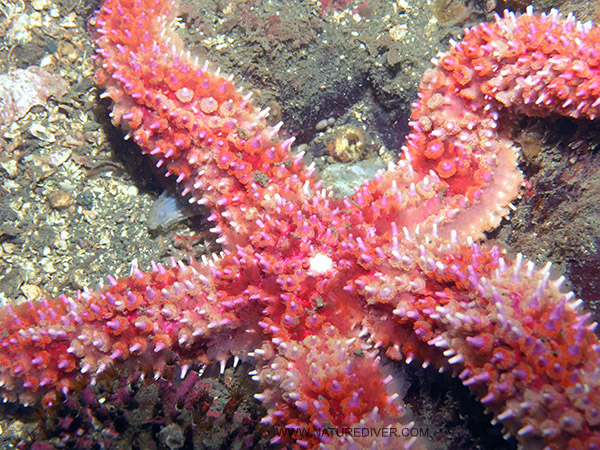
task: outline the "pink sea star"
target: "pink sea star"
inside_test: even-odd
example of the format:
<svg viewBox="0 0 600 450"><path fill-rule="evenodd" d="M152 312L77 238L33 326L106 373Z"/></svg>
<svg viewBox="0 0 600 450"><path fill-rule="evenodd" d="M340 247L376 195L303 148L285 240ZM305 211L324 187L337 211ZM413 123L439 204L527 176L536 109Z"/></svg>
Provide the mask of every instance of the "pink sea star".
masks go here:
<svg viewBox="0 0 600 450"><path fill-rule="evenodd" d="M263 423L309 431L287 438L302 448L322 445L371 446L378 437L352 434L331 437L322 433L327 427L374 428L386 435L378 443L409 448L419 444L391 432L399 426L402 414L392 377L380 364L380 354L452 369L524 446L600 448L599 341L572 294L559 292L564 277L551 282L549 267L537 271L520 256L510 262L501 248L476 242L506 214L509 202L517 195L522 180L509 134L511 122L505 111L544 117L551 114L595 118L599 110L600 30L557 15L513 15L473 28L424 75L409 137L399 162L358 189L352 198L334 199L303 164L301 156L290 153L291 140L278 139L279 126L266 127L264 116L225 78L182 51L182 40L168 28L175 15L172 3L164 0L106 0L95 20L98 72L95 78L114 102L112 122L124 125L139 146L177 179L192 202L209 206L223 257L165 268L155 263L148 274L134 266L131 277L111 281L109 289L5 308L0 313L0 386L8 401L52 403L82 375L93 378L111 365L161 374L168 357L177 357L185 374L191 364L254 358L261 393L256 396L269 409Z"/></svg>

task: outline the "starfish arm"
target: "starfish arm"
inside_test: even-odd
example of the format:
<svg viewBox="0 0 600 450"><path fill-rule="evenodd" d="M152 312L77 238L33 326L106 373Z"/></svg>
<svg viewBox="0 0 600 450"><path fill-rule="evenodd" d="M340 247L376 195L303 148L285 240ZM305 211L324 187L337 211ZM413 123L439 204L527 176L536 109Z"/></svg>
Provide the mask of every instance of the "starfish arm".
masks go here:
<svg viewBox="0 0 600 450"><path fill-rule="evenodd" d="M406 256L399 267L378 278L366 276L352 286L372 306L362 325L371 331L371 340L387 348L386 354L393 358L405 357L408 361L421 360L423 364L452 370L527 448L535 448L541 441L553 448L593 448L600 444L600 341L594 332L597 323L587 323L590 316L581 310L581 301L575 301L572 294L559 291L565 277L550 281L550 265L537 271L532 263L524 263L521 255L511 262L498 247L480 246L472 241L465 243L449 242L430 234L414 234L415 247L407 246L402 253ZM406 284L404 291L386 288L391 278Z"/></svg>
<svg viewBox="0 0 600 450"><path fill-rule="evenodd" d="M203 66L185 50L181 38L173 31L176 12L176 2L160 0L107 0L93 22L96 30L96 58L98 70L94 79L114 102L111 115L113 123L125 127L144 153L152 154L157 160L157 167L166 170L166 176L173 176L179 184L184 195L190 194L189 202L208 206L214 212L209 219L216 224L211 230L220 235L219 242L227 246L245 245L257 219L264 217L265 212L275 213L275 194L292 200L309 198L308 194L318 187L313 181L312 170L306 171L301 155L291 155L290 148L293 139L282 140L279 136L280 123L270 128L266 123L267 110L259 111L250 102L250 94L245 95L234 86L231 79L210 68L207 62ZM277 192L270 187L277 186Z"/></svg>
<svg viewBox="0 0 600 450"><path fill-rule="evenodd" d="M117 280L109 276L110 287L99 292L83 291L74 299L63 295L58 300L44 299L40 302L29 302L0 309L0 391L6 400L28 404L40 402L52 404L59 392L67 393L74 385L78 378L95 377L114 364L123 369L139 370L159 376L167 360L176 357L186 372L188 366L217 361L225 361L232 355L243 356L246 348L252 348L260 330L252 328L252 318L260 312L258 296L252 297L250 288L244 285L245 293L237 291L244 274L227 269L227 280L223 281L222 274L212 264L202 265L195 262L188 266L178 263L167 269L159 264L153 264L153 270L145 274L134 266L130 277Z"/></svg>
<svg viewBox="0 0 600 450"><path fill-rule="evenodd" d="M512 262L495 247L487 248L473 244L462 246L456 245L439 255L446 266L432 275L440 283L454 282L457 290L448 293L448 303L435 311L439 314L438 323L443 332L438 335L448 346L444 353L450 363L462 368L460 377L478 396L481 400L525 447L531 447L541 441L552 448L594 448L600 446L600 341L595 333L596 323L589 323L590 314L581 310L582 301L575 299L572 292L564 293L560 289L565 277L550 281L550 264L538 271L532 262L524 262L521 254Z"/></svg>
<svg viewBox="0 0 600 450"><path fill-rule="evenodd" d="M509 12L491 23L481 24L467 31L461 42L453 42L450 50L437 56L433 61L435 66L424 74L420 85L419 100L414 106L410 124L412 129L401 155L401 163L375 181L367 184L354 196L365 199L365 205L371 208L373 202L380 208L384 217L393 217L400 227L406 226L412 231L417 224L438 223L442 235L448 237L453 229L462 237L482 238L484 231L495 228L509 212L510 203L518 196L523 179L517 164L517 153L512 137L519 124L515 116L547 117L557 115L595 119L600 112L600 27L575 21L572 15L564 17L554 10L549 14L534 15L531 8L519 16Z"/></svg>
<svg viewBox="0 0 600 450"><path fill-rule="evenodd" d="M254 378L259 382L263 392L255 396L268 408L268 414L261 422L271 425L280 425L278 434L273 438L272 443L294 441L302 447L317 448L321 443L337 448L373 448L374 442L398 449L420 448L416 438L402 433L414 425L402 420L403 408L397 404L398 396L393 378L381 365L377 350L356 336L349 339L346 331L342 332L330 323L325 322L321 326L322 333L309 335L300 341L273 340L254 352L258 362ZM357 434L356 430L367 431Z"/></svg>

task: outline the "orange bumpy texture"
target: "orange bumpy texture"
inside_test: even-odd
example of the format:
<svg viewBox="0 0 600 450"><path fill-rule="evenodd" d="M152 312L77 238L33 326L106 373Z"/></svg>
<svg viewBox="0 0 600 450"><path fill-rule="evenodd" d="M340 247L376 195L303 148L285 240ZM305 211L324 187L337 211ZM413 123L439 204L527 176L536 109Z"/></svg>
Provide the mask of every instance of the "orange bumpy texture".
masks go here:
<svg viewBox="0 0 600 450"><path fill-rule="evenodd" d="M510 136L514 113L539 116L558 114L595 119L598 107L598 29L555 14L507 16L472 29L425 74L411 124L413 129L398 163L357 189L352 198L334 199L279 135L279 128L265 125L265 113L256 110L228 78L184 52L182 42L169 28L175 14L172 3L164 0L106 0L95 20L98 71L95 78L114 102L112 116L169 175L174 175L191 202L208 206L223 256L164 268L156 263L147 274L134 267L131 276L120 280L109 277L110 286L99 292L85 291L79 295L0 309L0 387L7 401L51 403L72 388L79 377L94 378L112 365L126 372L140 369L160 376L167 358L177 358L184 368L213 361L252 359L257 367L251 374L262 391L255 396L269 409L262 423L287 428L288 434L273 435L272 443L292 443L299 448L318 448L321 443L342 448L418 448L422 443L401 433L407 426L390 369L381 364L381 355L452 370L525 448L600 448L600 344L580 299L560 290L565 278L550 281L550 265L539 270L520 255L512 262L503 249L473 240L498 223L522 182Z"/></svg>

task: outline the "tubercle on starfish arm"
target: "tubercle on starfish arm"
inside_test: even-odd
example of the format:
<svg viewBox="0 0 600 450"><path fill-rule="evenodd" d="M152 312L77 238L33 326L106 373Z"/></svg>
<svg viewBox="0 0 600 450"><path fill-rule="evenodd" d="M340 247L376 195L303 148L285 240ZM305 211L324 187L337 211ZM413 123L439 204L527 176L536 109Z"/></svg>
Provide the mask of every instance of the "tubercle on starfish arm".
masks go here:
<svg viewBox="0 0 600 450"><path fill-rule="evenodd" d="M280 125L269 128L262 113L225 77L193 59L169 27L175 16L174 3L162 0L106 0L96 17L97 81L114 102L112 119L179 182L193 202L208 206L224 253L220 258L165 268L155 263L148 274L134 266L130 278L110 279L106 290L0 309L0 392L9 401L53 403L82 376L92 379L111 365L126 370L139 369L160 376L166 357L177 357L185 373L192 364L253 358L257 365L252 375L262 390L256 397L269 409L262 423L310 431L302 436L275 436L273 441L311 448L322 446L371 447L375 436L332 436L321 433L328 427L398 428L404 419L392 377L380 363L379 349L389 357L452 370L525 447L600 449L599 341L578 300L560 290L563 278L551 282L549 267L539 270L519 256L511 262L503 249L473 240L498 223L522 182L509 132L512 123L506 111L538 116L557 114L595 118L600 104L599 29L556 15L511 15L472 29L424 76L411 124L413 130L397 164L357 189L352 198L334 199L279 134ZM395 448L416 448L420 442L389 435L377 443Z"/></svg>

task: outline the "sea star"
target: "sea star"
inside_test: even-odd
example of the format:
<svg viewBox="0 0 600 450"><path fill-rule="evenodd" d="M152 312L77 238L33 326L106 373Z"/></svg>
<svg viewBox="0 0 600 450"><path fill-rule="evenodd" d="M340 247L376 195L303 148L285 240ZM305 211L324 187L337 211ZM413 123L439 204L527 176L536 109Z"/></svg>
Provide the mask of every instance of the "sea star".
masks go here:
<svg viewBox="0 0 600 450"><path fill-rule="evenodd" d="M564 277L551 282L549 265L538 271L520 255L511 262L503 249L474 241L498 223L522 185L514 148L508 137L514 122L507 112L544 117L554 114L595 119L599 109L600 29L557 15L511 14L471 29L424 75L407 142L398 163L360 187L351 198L335 199L303 164L302 156L290 153L291 139L280 141L279 126L267 127L265 118L231 82L182 50L183 43L170 27L175 17L175 6L168 0L106 0L94 21L98 68L96 80L114 102L112 120L128 129L137 144L177 179L189 201L207 206L224 254L220 258L165 267L155 263L147 274L134 266L130 277L119 280L109 277L110 287L102 291L6 307L0 311L0 385L6 400L49 404L71 389L79 376L94 378L111 366L160 374L168 358L177 357L184 375L192 364L254 358L261 393L255 395L269 410L262 422L295 430L297 434L273 437L273 442L294 442L298 447L387 445L412 449L420 443L396 434L403 416L391 374L380 363L380 350L390 357L451 369L527 448L600 448L600 344L579 300L560 290ZM348 429L340 436L323 432L331 427Z"/></svg>

